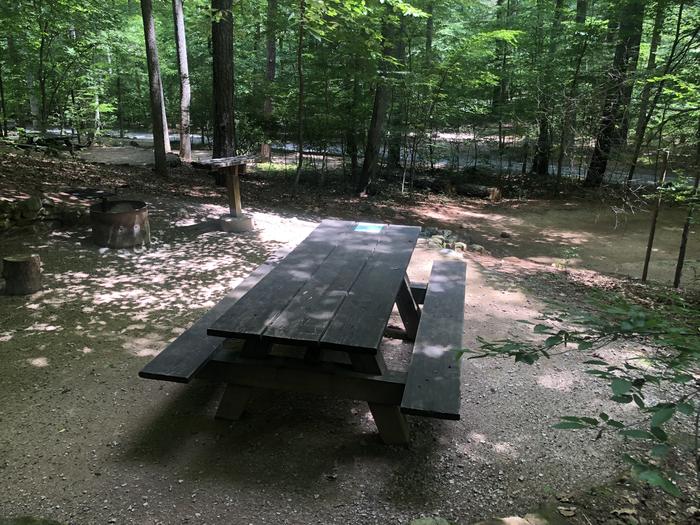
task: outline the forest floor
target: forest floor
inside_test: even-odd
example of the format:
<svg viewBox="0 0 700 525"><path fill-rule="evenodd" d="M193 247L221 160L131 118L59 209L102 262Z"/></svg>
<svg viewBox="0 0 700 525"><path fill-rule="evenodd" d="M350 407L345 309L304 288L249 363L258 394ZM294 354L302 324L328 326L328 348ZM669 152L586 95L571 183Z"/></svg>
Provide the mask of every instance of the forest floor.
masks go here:
<svg viewBox="0 0 700 525"><path fill-rule="evenodd" d="M567 353L530 366L497 359L468 360L463 363L462 418L458 423L410 418L412 442L409 448L382 445L365 404L270 392L256 397L243 421L232 424L213 419L221 386L202 383L177 385L139 379L136 374L151 358L280 245L299 242L323 217L386 221L444 228L485 247L485 253L468 252L465 346L474 347L477 339L533 338L532 329L517 320L535 321L556 303L582 303L592 290L619 290L628 285L620 274L637 274L646 236L646 222L605 209L608 205L579 200L486 202L438 195L353 197L332 181L321 189L307 181L298 195L293 195L284 176L253 173L242 181L243 205L255 216L257 231L234 236L218 232L210 219L226 212L224 193L204 174L181 167L162 180L145 168L104 166L6 153L0 160L0 198L23 198L31 194L58 195L69 186L109 189L148 201L153 243L149 250L117 251L97 248L89 242L89 226L53 227L34 225L1 233L0 257L21 252L40 253L44 265L45 289L29 297L0 296L0 357L3 374L0 395L0 520L32 515L64 523L403 524L424 516L466 525L493 516L523 516L537 510L552 523L692 523L698 489L687 478L681 485L689 493L679 501L627 479L620 455L622 443L612 437L551 429L561 415L607 412L625 421L631 412L609 400L608 386L586 375L582 357ZM651 277L665 282L682 219L679 210L664 213ZM412 278L424 279L439 251L420 245L408 270ZM620 361L640 348L620 344L602 351L607 358ZM692 234L689 259L699 259L697 233ZM387 353L400 355L405 349L387 342Z"/></svg>

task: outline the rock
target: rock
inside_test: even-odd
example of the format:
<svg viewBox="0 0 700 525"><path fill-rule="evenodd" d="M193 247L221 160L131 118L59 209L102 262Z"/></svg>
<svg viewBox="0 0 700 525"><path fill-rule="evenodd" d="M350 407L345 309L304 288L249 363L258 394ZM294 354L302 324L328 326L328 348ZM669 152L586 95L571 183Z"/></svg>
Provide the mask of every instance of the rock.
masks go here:
<svg viewBox="0 0 700 525"><path fill-rule="evenodd" d="M447 257L454 258L462 258L462 254L454 250L447 248L443 248L445 249L440 250L440 254Z"/></svg>
<svg viewBox="0 0 700 525"><path fill-rule="evenodd" d="M502 231L500 234L500 237L503 238L510 238L511 236L511 234L510 233L506 231Z"/></svg>
<svg viewBox="0 0 700 525"><path fill-rule="evenodd" d="M458 251L466 251L467 249L467 244L463 242L455 242L453 248Z"/></svg>
<svg viewBox="0 0 700 525"><path fill-rule="evenodd" d="M172 168L179 167L182 163L180 158L177 154L171 153L167 153L166 156L166 161L168 166Z"/></svg>
<svg viewBox="0 0 700 525"><path fill-rule="evenodd" d="M485 249L482 245L476 244L472 244L468 246L469 250L472 251L479 253L485 253L486 250Z"/></svg>

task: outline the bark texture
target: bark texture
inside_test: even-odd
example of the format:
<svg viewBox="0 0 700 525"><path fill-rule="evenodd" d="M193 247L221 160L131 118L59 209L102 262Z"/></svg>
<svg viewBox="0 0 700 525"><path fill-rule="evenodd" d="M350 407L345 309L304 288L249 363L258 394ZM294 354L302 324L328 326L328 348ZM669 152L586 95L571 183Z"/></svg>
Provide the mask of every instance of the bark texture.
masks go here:
<svg viewBox="0 0 700 525"><path fill-rule="evenodd" d="M606 90L604 103L596 136L595 145L584 184L590 187L597 187L602 183L613 146L620 144L621 130L625 113L629 102L628 91L630 94L632 81L629 77L636 67L643 24L645 3L643 0L627 0L621 7L619 11L620 25L612 65L608 75L609 83Z"/></svg>
<svg viewBox="0 0 700 525"><path fill-rule="evenodd" d="M180 157L185 162L191 162L190 121L190 108L191 94L185 28L184 17L182 0L172 0L177 55L180 84Z"/></svg>
<svg viewBox="0 0 700 525"><path fill-rule="evenodd" d="M158 174L163 176L167 175L166 151L164 137L163 120L164 109L163 105L162 90L154 21L151 0L141 0L141 6L144 30L149 81L149 91L154 142L155 169Z"/></svg>
<svg viewBox="0 0 700 525"><path fill-rule="evenodd" d="M234 104L233 36L233 23L232 0L212 0L212 10L213 14L212 27L213 83L213 100L214 106L213 125L213 157L218 158L234 156L236 148L235 135Z"/></svg>

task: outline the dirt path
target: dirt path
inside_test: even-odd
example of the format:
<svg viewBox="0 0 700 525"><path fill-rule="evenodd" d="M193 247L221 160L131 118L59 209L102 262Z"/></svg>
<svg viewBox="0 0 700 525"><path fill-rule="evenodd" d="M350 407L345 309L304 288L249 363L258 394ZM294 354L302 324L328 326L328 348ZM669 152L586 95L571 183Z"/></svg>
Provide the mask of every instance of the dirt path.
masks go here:
<svg viewBox="0 0 700 525"><path fill-rule="evenodd" d="M28 298L0 297L0 356L3 373L0 396L0 517L33 515L69 523L404 524L422 516L440 517L464 525L494 515L519 515L543 505L572 500L578 507L574 523L605 522L632 488L604 489L620 470L615 440L593 441L591 434L551 430L560 415L601 409L624 420L625 412L608 401L607 386L592 382L574 354L528 366L490 359L464 361L461 422L445 422L410 418L411 447L387 447L380 442L367 407L363 403L267 392L256 397L245 419L232 425L212 419L222 387L208 384L176 385L138 379L137 374L146 362L282 243L298 243L323 216L370 220L388 215L393 221L458 227L469 220L469 231L492 252L511 256L469 255L465 345L474 346L476 338L531 337L530 329L516 320L534 320L547 306L542 299L572 296L565 280L547 263L517 252L535 242L521 237L530 228L534 237L542 235L533 216L519 226L515 214L473 203L430 202L411 207L379 207L358 199L292 200L254 178L244 181L244 198L256 205L257 232L233 237L214 230L206 220L224 212L223 201L200 176L166 181L142 180L161 191L136 193L150 203L154 245L144 252L100 250L90 244L86 226L3 237L0 256L23 251L40 252L45 267L46 289ZM647 523L684 523L683 510L650 502L664 502L657 492L648 493L644 509ZM425 279L438 252L419 246L409 268L413 279ZM141 180L116 171L101 179L115 185L128 182L133 192ZM535 298L525 285L544 270L546 286ZM406 359L403 346L387 343L387 352L396 363ZM501 228L513 232L512 240L499 238Z"/></svg>
<svg viewBox="0 0 700 525"><path fill-rule="evenodd" d="M462 422L436 422L411 417L412 446L408 449L388 447L379 442L368 408L362 403L267 392L257 397L244 420L233 425L212 419L221 387L207 384L176 385L138 379L138 369L282 242L299 242L315 223L263 213L257 214L258 232L232 237L200 225L207 217L225 211L222 207L146 195L153 208L151 218L156 244L145 253L103 251L86 243L87 229L54 231L37 238L20 238L2 245L1 256L23 248L40 253L45 265L47 289L29 298L2 298L0 308L3 372L0 437L0 508L5 516L34 515L69 523L405 523L422 515L441 516L455 523L469 523L486 516L518 514L562 493L579 494L610 479L617 465L612 442L592 442L590 435L552 431L550 425L575 407L607 405L604 389L584 380L583 367L572 357L560 357L529 368L498 360L465 361L463 376ZM530 336L518 319L534 319L543 306L516 287L519 277L483 269L493 258L469 260L466 345L474 345L476 335L494 339L512 333ZM438 251L418 248L410 270L413 278L424 279Z"/></svg>

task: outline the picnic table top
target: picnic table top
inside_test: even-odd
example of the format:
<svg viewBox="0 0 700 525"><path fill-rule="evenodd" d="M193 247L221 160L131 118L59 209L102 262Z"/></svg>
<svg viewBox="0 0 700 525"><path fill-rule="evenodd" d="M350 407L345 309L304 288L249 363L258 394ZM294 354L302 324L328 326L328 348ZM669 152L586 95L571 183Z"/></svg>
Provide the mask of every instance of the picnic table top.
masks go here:
<svg viewBox="0 0 700 525"><path fill-rule="evenodd" d="M239 156L227 157L206 159L202 159L192 163L196 167L209 168L207 169L215 170L238 166L242 166L251 163L255 161L255 157L248 155L241 155Z"/></svg>
<svg viewBox="0 0 700 525"><path fill-rule="evenodd" d="M420 232L420 227L362 223L336 220L325 220L277 266L209 327L207 334L215 336L332 348L361 353L376 354Z"/></svg>

